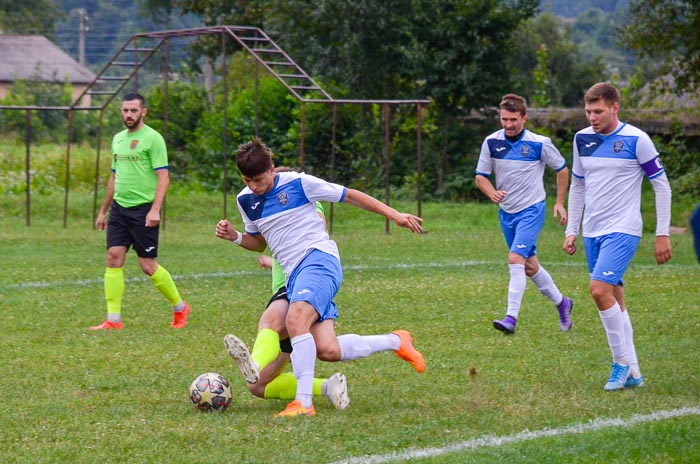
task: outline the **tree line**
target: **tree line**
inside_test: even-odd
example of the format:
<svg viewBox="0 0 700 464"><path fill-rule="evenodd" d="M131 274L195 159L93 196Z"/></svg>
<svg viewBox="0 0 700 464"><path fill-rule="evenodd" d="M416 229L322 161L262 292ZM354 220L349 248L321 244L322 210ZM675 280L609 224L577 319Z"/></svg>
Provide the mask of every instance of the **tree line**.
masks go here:
<svg viewBox="0 0 700 464"><path fill-rule="evenodd" d="M698 8L692 0L631 0L613 12L593 8L570 20L542 10L538 0L364 0L288 1L144 0L137 2L109 2L127 10L135 8L154 25L168 28L176 17L196 17L205 25L231 24L255 26L263 29L333 96L351 98L429 98L434 102L423 111L423 185L429 197L454 200L479 197L472 180L479 144L485 135L499 127L496 119L485 119L483 124L475 124L474 111L488 115L504 93L521 93L533 107L580 107L583 93L593 83L604 80L615 82L624 93L623 107L659 104L658 95L694 91L698 81ZM204 63L213 63L219 77L223 75L220 45L211 37L194 42L178 69L178 79L169 85L168 144L172 154L174 174L208 188L221 188L223 84L220 79L210 90L201 85ZM343 106L338 109L336 180L370 190L382 188L384 165L383 115L379 108ZM281 85L263 73L258 84L260 134L279 155L278 164L299 166L300 110ZM252 136L256 126L254 101L255 87L253 64L241 49L229 47L228 69L227 136L235 144ZM396 108L391 120L391 183L398 193L412 194L416 183L415 146L416 115L412 108ZM305 169L322 176L330 175L330 106L306 106ZM163 129L163 121L152 118L164 109L163 89L156 75L146 89L153 127ZM8 3L0 17L0 24L9 24L14 10L36 3L51 12L51 5L78 3L97 8L105 2L54 2L47 0ZM658 142L673 157L683 157L698 141L677 136ZM551 134L564 153L570 153L571 134ZM119 128L118 113L107 116L109 128ZM698 171L697 164L683 160L684 173ZM44 100L64 94L41 93ZM41 121L50 130L56 121ZM82 131L87 138L94 132L89 128Z"/></svg>

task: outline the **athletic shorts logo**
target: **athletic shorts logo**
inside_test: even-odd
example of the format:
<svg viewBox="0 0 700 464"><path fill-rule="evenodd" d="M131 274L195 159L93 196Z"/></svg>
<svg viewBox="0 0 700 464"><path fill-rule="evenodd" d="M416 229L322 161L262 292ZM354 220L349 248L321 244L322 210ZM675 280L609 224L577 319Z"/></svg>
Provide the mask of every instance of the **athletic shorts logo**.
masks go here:
<svg viewBox="0 0 700 464"><path fill-rule="evenodd" d="M605 271L601 273L605 276L610 276L614 274L614 271Z"/></svg>
<svg viewBox="0 0 700 464"><path fill-rule="evenodd" d="M615 141L613 149L615 153L617 153L621 152L624 147L624 145L622 141Z"/></svg>
<svg viewBox="0 0 700 464"><path fill-rule="evenodd" d="M286 206L288 202L288 196L287 192L280 192L277 197L278 199L279 204L283 206Z"/></svg>
<svg viewBox="0 0 700 464"><path fill-rule="evenodd" d="M516 245L516 248L521 249L523 249L527 247L527 245L523 244L520 244Z"/></svg>
<svg viewBox="0 0 700 464"><path fill-rule="evenodd" d="M155 248L154 246L153 246L152 246L145 248L146 253L147 252L150 252L156 249Z"/></svg>
<svg viewBox="0 0 700 464"><path fill-rule="evenodd" d="M297 292L297 295L302 295L307 293L311 293L311 291L310 290L305 288L306 289L300 290L302 291Z"/></svg>

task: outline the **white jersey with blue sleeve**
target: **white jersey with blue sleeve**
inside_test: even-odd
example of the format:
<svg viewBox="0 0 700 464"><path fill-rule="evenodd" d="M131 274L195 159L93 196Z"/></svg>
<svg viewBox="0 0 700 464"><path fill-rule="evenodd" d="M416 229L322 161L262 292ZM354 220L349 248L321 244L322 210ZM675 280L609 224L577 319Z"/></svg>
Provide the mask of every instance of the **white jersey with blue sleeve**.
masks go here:
<svg viewBox="0 0 700 464"><path fill-rule="evenodd" d="M295 268L311 250L316 249L340 258L336 243L329 238L324 222L316 212L316 201L340 202L345 198L346 188L340 185L331 183L310 175L294 172L283 172L276 175L274 186L267 194L256 196L247 186L237 195L237 204L244 223L246 233L253 235L262 235L275 258L284 270L287 280Z"/></svg>
<svg viewBox="0 0 700 464"><path fill-rule="evenodd" d="M582 224L584 237L596 237L613 233L623 233L638 236L642 236L641 193L641 184L645 175L653 182L658 179L668 183L658 152L650 138L645 132L631 125L620 122L614 132L605 136L594 132L591 126L576 133L573 146L572 189L575 183L583 182L583 220ZM569 219L566 235L578 235L579 214L572 214ZM670 218L670 186L669 189L668 211L657 211L657 218ZM569 205L578 200L570 196ZM662 223L659 230L664 230Z"/></svg>
<svg viewBox="0 0 700 464"><path fill-rule="evenodd" d="M534 133L528 130L523 130L516 142L510 142L505 135L505 130L501 129L489 135L483 142L475 174L489 177L494 172L496 189L507 191L506 195L499 207L507 213L516 213L545 200L546 194L543 181L545 164L558 172L566 167L566 161L549 138Z"/></svg>

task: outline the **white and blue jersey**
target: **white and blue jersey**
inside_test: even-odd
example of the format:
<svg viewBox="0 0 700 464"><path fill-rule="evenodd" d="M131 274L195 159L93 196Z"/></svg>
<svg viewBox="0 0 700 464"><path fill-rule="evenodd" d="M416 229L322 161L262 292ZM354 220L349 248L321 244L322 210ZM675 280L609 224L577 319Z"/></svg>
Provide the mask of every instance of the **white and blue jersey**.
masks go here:
<svg viewBox="0 0 700 464"><path fill-rule="evenodd" d="M275 258L279 263L288 279L295 268L312 250L317 249L340 259L336 243L329 238L323 221L316 212L316 201L340 202L345 198L346 188L303 173L291 172L283 172L276 175L274 186L268 193L257 197L247 186L237 196L238 209L243 219L246 233L253 235L262 235Z"/></svg>
<svg viewBox="0 0 700 464"><path fill-rule="evenodd" d="M501 129L488 136L483 142L475 174L489 177L494 172L497 190L504 190L508 193L500 204L500 208L507 213L516 213L545 200L546 194L543 182L545 164L558 172L566 167L565 160L558 150L547 137L536 134L528 130L523 130L519 138L514 142L509 141L505 135L505 130Z"/></svg>
<svg viewBox="0 0 700 464"><path fill-rule="evenodd" d="M596 237L613 233L622 233L637 236L642 236L641 193L641 184L645 175L652 181L664 175L665 171L653 142L645 132L631 125L620 122L616 130L608 135L596 134L590 126L576 133L574 139L572 173L575 179L583 181L583 237ZM570 219L580 219L571 213L566 235L578 235L578 222ZM569 204L578 199L572 199L570 194Z"/></svg>

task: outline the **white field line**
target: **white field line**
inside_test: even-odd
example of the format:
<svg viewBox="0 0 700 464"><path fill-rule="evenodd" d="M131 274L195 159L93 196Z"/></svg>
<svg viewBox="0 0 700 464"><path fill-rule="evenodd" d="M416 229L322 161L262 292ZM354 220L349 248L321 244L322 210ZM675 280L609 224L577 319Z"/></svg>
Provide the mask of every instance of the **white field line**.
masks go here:
<svg viewBox="0 0 700 464"><path fill-rule="evenodd" d="M554 429L547 428L533 431L526 430L517 434L504 436L492 436L488 435L437 448L410 449L400 452L382 455L373 455L349 458L341 461L337 461L331 464L379 464L400 461L405 461L436 457L452 453L482 448L491 448L543 438L574 434L579 434L611 428L627 428L644 423L692 415L700 415L700 407L687 407L668 411L659 411L647 414L637 414L625 419L620 418L606 419L596 419L586 423L581 423Z"/></svg>
<svg viewBox="0 0 700 464"><path fill-rule="evenodd" d="M447 261L428 263L399 263L343 265L344 271L378 271L392 269L417 269L452 268L486 266L506 266L503 261L489 261L467 260L465 261ZM102 278L95 278L91 279L25 282L9 284L0 284L0 289L14 289L47 288L63 286L87 286L100 285L104 282ZM242 271L199 273L179 275L172 275L175 280L223 278L258 275L266 271ZM575 262L559 262L550 264L550 268L554 265L559 266L586 266L581 263ZM138 282L147 281L147 276L128 277L125 282ZM668 265L664 267L688 267L697 268L695 265ZM648 264L650 265L636 265L637 268L655 268L659 266Z"/></svg>
<svg viewBox="0 0 700 464"><path fill-rule="evenodd" d="M455 262L425 263L416 263L408 264L402 263L367 265L343 265L344 271L364 271L396 269L437 268L464 267L486 265L491 266L504 263L500 263L485 261L459 261ZM80 280L24 282L5 285L0 285L0 288L11 289L36 288L48 288L56 286L89 286L102 284L103 280L102 278ZM260 275L266 271L261 270L259 271L243 271L200 273L180 275L173 275L173 279L178 280L220 278L226 278L244 276ZM147 281L148 278L144 276L126 278L126 282L136 282Z"/></svg>

